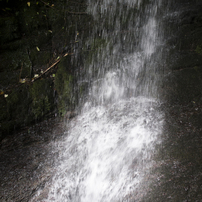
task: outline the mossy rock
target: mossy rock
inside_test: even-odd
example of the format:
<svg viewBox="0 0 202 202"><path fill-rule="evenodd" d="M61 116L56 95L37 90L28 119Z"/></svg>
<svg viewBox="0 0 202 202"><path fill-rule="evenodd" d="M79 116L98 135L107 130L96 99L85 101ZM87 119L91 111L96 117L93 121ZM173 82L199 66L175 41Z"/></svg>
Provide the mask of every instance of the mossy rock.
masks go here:
<svg viewBox="0 0 202 202"><path fill-rule="evenodd" d="M50 112L50 111L53 107L53 88L52 81L51 81L47 79L43 79L41 80L35 81L31 87L30 85L30 89L29 89L32 101L31 106L30 104L31 112L34 116L35 119L40 119Z"/></svg>
<svg viewBox="0 0 202 202"><path fill-rule="evenodd" d="M202 45L197 45L196 49L195 50L196 53L202 56Z"/></svg>
<svg viewBox="0 0 202 202"><path fill-rule="evenodd" d="M55 78L55 88L58 94L58 110L60 114L61 115L63 116L66 112L67 111L72 109L73 108L74 108L75 103L74 84L74 77L70 72L68 69L68 63L70 66L69 59L67 58L63 58L59 64L58 67L59 65Z"/></svg>
<svg viewBox="0 0 202 202"><path fill-rule="evenodd" d="M53 56L53 51L58 57L58 54L75 51L77 49L81 48L82 44L90 34L89 29L93 28L93 24L88 22L93 20L92 16L69 15L67 11L78 12L85 12L86 6L79 6L74 3L61 1L54 2L54 8L47 7L43 2L37 1L30 1L30 7L25 1L15 2L8 1L6 5L12 9L0 17L1 52L0 63L0 76L2 79L1 86L2 90L7 89L9 90L7 99L3 98L6 103L2 104L2 108L0 120L7 123L4 124L4 132L9 133L15 129L13 128L24 126L36 120L41 120L53 110L57 104L60 114L64 115L69 110L74 109L78 101L78 94L81 95L86 91L86 84L78 85L74 73L77 67L71 67L72 62L70 55L62 59L58 65L58 70L55 79L55 88L58 95L57 99L54 98L53 81L48 78L36 81L32 83L19 84L19 79L32 78L32 71L37 74L41 69L45 69L49 66L49 62ZM96 41L94 46L102 48L103 40ZM78 43L75 42L75 36L78 36ZM54 71L53 67L50 71Z"/></svg>

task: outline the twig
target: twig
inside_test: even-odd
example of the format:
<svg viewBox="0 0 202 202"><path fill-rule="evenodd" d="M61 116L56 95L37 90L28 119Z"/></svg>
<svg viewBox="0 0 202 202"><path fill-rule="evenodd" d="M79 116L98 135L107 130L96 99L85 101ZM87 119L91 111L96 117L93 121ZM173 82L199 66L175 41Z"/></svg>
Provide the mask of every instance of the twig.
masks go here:
<svg viewBox="0 0 202 202"><path fill-rule="evenodd" d="M73 55L73 53L67 53L65 54L61 57L54 63L49 67L40 75L34 79L32 79L32 83L33 82L40 78L46 73L53 67L57 64L59 63L62 58L67 56L68 55Z"/></svg>
<svg viewBox="0 0 202 202"><path fill-rule="evenodd" d="M41 0L40 1L51 8L55 8L51 6L47 3Z"/></svg>

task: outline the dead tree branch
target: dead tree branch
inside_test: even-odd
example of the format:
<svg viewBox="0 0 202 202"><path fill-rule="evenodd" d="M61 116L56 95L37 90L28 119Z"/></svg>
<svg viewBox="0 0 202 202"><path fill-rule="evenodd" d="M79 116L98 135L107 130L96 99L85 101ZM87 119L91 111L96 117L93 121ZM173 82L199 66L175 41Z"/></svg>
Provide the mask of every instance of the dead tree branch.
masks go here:
<svg viewBox="0 0 202 202"><path fill-rule="evenodd" d="M67 53L65 54L57 60L49 67L40 75L37 77L33 79L32 78L32 82L33 82L39 79L40 78L52 68L61 61L62 58L67 56L68 55L73 55L73 53Z"/></svg>

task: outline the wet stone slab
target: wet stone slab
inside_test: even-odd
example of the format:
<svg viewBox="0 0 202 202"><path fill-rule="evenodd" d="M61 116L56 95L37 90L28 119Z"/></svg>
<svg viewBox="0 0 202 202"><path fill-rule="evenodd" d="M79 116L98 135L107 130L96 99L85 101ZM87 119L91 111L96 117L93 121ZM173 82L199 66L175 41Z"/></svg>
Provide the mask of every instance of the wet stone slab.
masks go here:
<svg viewBox="0 0 202 202"><path fill-rule="evenodd" d="M64 133L65 128L63 122L59 122L55 120L50 119L29 128L24 129L24 131L17 133L13 136L8 137L2 140L0 144L0 201L29 201L32 196L36 193L38 189L42 188L49 179L51 175L54 171L53 167L54 163L52 156L58 154L53 154L51 149L53 146L55 141L62 137Z"/></svg>
<svg viewBox="0 0 202 202"><path fill-rule="evenodd" d="M162 144L156 147L155 163L153 168L149 174L145 179L145 183L151 185L147 189L146 194L143 201L147 201L151 202L155 201L159 202L166 201L180 201L187 202L191 201L200 202L202 198L202 135L202 127L201 123L202 105L194 103L194 104L185 106L181 105L169 106L164 106L167 116L162 137Z"/></svg>

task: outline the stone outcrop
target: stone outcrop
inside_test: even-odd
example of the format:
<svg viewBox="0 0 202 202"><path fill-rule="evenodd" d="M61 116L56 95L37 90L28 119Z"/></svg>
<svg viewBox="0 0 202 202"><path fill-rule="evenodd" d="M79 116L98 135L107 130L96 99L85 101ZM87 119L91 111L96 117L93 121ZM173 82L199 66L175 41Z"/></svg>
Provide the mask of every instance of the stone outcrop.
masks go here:
<svg viewBox="0 0 202 202"><path fill-rule="evenodd" d="M92 19L85 13L86 5L84 1L71 2L63 1L57 1L53 4L48 1L36 1L4 1L0 2L2 8L0 12L0 92L0 139L13 132L14 130L51 116L63 116L66 111L74 109L78 102L78 94L82 87L78 86L76 81L78 73L78 66L82 66L82 58L78 62L77 58L82 56L82 44L89 33L90 26L89 21ZM42 73L59 59L61 61L55 65L45 74ZM39 79L35 78L43 74Z"/></svg>

